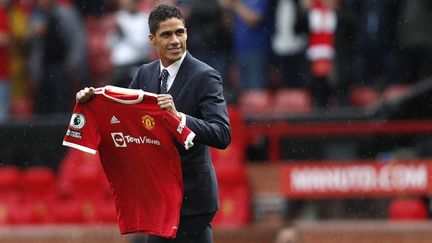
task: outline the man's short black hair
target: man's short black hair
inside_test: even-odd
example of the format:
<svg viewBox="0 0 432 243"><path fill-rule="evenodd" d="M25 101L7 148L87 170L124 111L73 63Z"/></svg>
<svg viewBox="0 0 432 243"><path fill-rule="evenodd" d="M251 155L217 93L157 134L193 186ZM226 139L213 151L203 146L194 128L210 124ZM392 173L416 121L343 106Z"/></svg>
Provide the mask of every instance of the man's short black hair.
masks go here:
<svg viewBox="0 0 432 243"><path fill-rule="evenodd" d="M184 20L180 11L177 7L173 5L168 5L162 4L157 6L151 11L148 22L149 26L149 29L151 34L155 35L156 31L158 28L160 23L168 19L172 18L176 18L182 20L184 23Z"/></svg>

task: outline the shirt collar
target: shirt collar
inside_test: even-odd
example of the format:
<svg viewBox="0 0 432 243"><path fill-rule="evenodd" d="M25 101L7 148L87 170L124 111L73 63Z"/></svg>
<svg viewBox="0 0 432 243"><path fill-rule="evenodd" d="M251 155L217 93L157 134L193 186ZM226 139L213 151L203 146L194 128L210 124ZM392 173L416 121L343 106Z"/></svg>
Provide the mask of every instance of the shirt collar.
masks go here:
<svg viewBox="0 0 432 243"><path fill-rule="evenodd" d="M184 59L186 55L186 51L185 51L181 58L167 67L165 67L163 66L161 60L160 63L160 71L162 72L163 69L167 69L167 70L169 73L169 77L172 79L174 79L176 76Z"/></svg>

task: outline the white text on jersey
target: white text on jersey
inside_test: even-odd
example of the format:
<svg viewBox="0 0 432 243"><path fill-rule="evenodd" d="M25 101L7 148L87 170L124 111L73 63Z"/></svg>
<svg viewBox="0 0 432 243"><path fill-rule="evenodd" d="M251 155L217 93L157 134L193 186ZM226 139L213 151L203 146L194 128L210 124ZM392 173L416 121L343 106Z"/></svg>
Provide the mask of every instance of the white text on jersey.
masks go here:
<svg viewBox="0 0 432 243"><path fill-rule="evenodd" d="M115 133L111 133L111 135L113 139L113 141L116 147L127 147L127 143L144 144L151 144L155 145L160 146L161 144L159 140L149 138L145 136L141 137L143 136L134 137L130 135L123 135L123 133L121 132L117 132Z"/></svg>

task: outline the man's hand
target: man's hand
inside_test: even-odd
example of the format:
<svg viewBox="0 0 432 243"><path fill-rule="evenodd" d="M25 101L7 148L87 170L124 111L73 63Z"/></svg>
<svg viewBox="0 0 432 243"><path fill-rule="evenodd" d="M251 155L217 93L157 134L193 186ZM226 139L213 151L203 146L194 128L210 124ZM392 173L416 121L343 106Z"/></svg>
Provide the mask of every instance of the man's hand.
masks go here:
<svg viewBox="0 0 432 243"><path fill-rule="evenodd" d="M94 92L94 88L92 87L87 87L83 89L76 93L76 101L82 103L84 103L88 101L95 95Z"/></svg>
<svg viewBox="0 0 432 243"><path fill-rule="evenodd" d="M180 114L176 109L172 96L169 94L158 94L157 97L158 105L159 105L161 109L169 111L171 113L179 119L181 120L181 118L182 118Z"/></svg>

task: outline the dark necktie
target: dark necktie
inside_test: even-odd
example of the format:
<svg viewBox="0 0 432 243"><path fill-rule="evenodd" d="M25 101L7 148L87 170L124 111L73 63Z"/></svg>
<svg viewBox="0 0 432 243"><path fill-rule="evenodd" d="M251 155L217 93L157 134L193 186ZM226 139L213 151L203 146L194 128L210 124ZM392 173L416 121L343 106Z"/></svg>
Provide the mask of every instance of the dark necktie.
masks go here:
<svg viewBox="0 0 432 243"><path fill-rule="evenodd" d="M169 74L167 70L165 69L162 70L161 81L161 92L159 93L164 94L168 92L168 86L167 82Z"/></svg>

